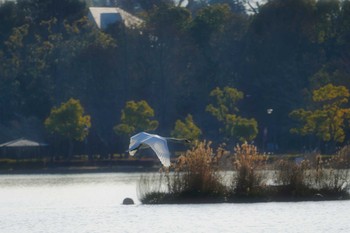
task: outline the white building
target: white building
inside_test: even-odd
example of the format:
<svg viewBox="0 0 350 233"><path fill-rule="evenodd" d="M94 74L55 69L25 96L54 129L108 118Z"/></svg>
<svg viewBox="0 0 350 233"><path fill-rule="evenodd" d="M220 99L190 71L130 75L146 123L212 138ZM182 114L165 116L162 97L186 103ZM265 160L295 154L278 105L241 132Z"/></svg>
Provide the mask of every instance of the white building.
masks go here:
<svg viewBox="0 0 350 233"><path fill-rule="evenodd" d="M5 3L8 2L16 2L16 0L0 0L0 5Z"/></svg>
<svg viewBox="0 0 350 233"><path fill-rule="evenodd" d="M105 29L111 24L118 22L122 22L125 26L130 28L133 27L139 27L142 25L143 21L137 17L119 8L115 7L90 7L89 10L88 18L95 23L97 27L101 29Z"/></svg>

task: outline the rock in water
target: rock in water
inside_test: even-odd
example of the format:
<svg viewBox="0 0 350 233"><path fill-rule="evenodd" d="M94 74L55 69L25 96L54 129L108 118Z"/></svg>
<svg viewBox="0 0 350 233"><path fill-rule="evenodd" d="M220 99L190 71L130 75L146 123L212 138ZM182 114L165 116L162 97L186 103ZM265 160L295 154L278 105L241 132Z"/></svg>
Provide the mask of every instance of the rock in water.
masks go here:
<svg viewBox="0 0 350 233"><path fill-rule="evenodd" d="M123 201L123 205L133 205L134 203L133 199L129 198L125 198Z"/></svg>

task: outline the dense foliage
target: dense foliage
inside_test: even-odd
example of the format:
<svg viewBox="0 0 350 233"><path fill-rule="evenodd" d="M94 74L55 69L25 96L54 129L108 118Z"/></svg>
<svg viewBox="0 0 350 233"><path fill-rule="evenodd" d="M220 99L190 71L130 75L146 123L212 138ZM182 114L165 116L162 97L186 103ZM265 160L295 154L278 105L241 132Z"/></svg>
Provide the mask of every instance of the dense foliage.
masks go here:
<svg viewBox="0 0 350 233"><path fill-rule="evenodd" d="M256 136L258 132L257 126L257 122L253 119L248 119L238 116L239 109L237 107L237 102L243 99L243 93L234 88L226 87L222 90L219 88L214 89L209 95L216 98L216 104L209 104L205 109L212 114L216 119L224 125L220 130L226 138L233 138L234 142L241 141L249 141L253 140Z"/></svg>
<svg viewBox="0 0 350 233"><path fill-rule="evenodd" d="M137 102L133 101L128 101L123 109L121 113L120 124L116 125L114 128L117 134L125 134L129 137L141 131L151 131L155 130L158 126L158 121L151 119L155 116L154 111L145 100Z"/></svg>
<svg viewBox="0 0 350 233"><path fill-rule="evenodd" d="M73 151L72 150L73 141L83 141L87 137L90 126L91 128L90 115L84 115L84 110L79 101L72 98L66 102L61 104L60 107L55 107L51 110L50 114L44 123L48 131L53 134L56 134L68 140L70 144L69 151L68 155L71 156Z"/></svg>
<svg viewBox="0 0 350 233"><path fill-rule="evenodd" d="M309 106L310 110L298 109L291 112L290 116L302 122L302 125L298 128L292 128L290 132L302 135L313 135L325 142L329 142L334 152L336 143L342 143L345 139L345 134L346 122L348 122L350 118L350 109L342 106L348 103L348 99L350 95L348 89L343 86L333 86L332 83L313 91L312 101L320 106Z"/></svg>
<svg viewBox="0 0 350 233"><path fill-rule="evenodd" d="M52 108L71 98L79 99L87 114L91 115L91 127L88 143L95 148L100 148L106 153L125 150L126 146L119 142L126 137L113 131L114 125L123 124L120 114L128 101L146 101L154 110L154 118L159 124L157 132L168 136L174 129L175 122L191 114L203 137L220 143L225 130L231 141L252 140L260 147L281 152L319 147L319 140L306 140L301 134L291 134L289 129L300 127L288 115L295 109L308 109L312 103L311 96L314 91L330 84L350 89L350 1L282 0L271 0L263 5L250 7L249 15L244 9L243 1L233 0L188 1L188 6L183 6L184 1L157 0L109 1L144 19L143 28L128 28L120 23L111 25L103 32L87 20L88 9L86 4L79 0L19 0L0 5L0 111L1 141L24 136L47 139L43 131L19 132L17 136L9 133L16 124L25 129L25 119L34 118L42 122L48 117ZM236 107L241 112L230 112L220 121L213 107L206 111L208 105L213 103L213 90L224 90L231 87L238 91L240 97ZM338 145L349 141L347 117L341 126L342 132L338 131L329 136L319 131L314 131L322 141L327 141L329 137ZM348 103L344 102L341 108L348 109ZM90 5L99 1L85 1ZM274 109L270 115L266 109ZM176 128L182 127L178 121Z"/></svg>
<svg viewBox="0 0 350 233"><path fill-rule="evenodd" d="M191 114L190 114L186 116L185 121L179 120L178 119L175 123L174 129L171 133L171 136L181 138L185 138L190 140L195 141L199 139L202 133L198 126L195 123Z"/></svg>

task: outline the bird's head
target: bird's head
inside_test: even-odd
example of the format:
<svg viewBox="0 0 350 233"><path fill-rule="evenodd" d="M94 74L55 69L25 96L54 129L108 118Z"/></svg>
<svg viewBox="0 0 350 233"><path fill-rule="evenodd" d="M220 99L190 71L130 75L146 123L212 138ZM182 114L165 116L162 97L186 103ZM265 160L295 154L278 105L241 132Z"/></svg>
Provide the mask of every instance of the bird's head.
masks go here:
<svg viewBox="0 0 350 233"><path fill-rule="evenodd" d="M131 150L133 151L128 150L127 152L128 152L130 156L134 156L137 151L138 150Z"/></svg>
<svg viewBox="0 0 350 233"><path fill-rule="evenodd" d="M189 144L192 143L192 140L188 139L184 139L184 142Z"/></svg>

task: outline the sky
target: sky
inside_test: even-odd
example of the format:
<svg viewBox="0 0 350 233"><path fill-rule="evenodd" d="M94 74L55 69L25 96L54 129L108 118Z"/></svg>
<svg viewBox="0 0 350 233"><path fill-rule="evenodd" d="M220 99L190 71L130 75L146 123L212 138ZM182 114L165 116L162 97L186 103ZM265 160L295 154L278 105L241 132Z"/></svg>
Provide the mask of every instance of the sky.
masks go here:
<svg viewBox="0 0 350 233"><path fill-rule="evenodd" d="M256 3L262 4L266 2L268 0L249 0L249 1L253 7L254 6L256 5ZM183 3L184 6L186 6L188 2L186 1L188 0L185 0ZM175 2L177 2L180 0L175 0ZM247 7L248 7L247 3L246 6Z"/></svg>
<svg viewBox="0 0 350 233"><path fill-rule="evenodd" d="M249 3L253 3L252 4L257 2L262 3L264 3L268 0L248 0L251 2ZM184 2L185 6L187 4L187 0L185 0ZM180 0L175 0L175 2L178 2Z"/></svg>

